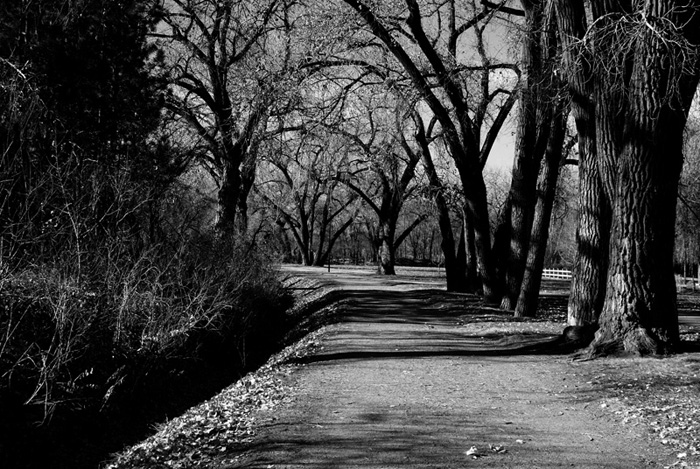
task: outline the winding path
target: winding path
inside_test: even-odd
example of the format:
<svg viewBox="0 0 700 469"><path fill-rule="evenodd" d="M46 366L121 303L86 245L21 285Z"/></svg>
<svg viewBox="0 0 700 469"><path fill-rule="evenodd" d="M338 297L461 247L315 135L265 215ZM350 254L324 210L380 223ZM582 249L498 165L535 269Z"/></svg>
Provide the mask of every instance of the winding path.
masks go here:
<svg viewBox="0 0 700 469"><path fill-rule="evenodd" d="M474 467L529 468L571 467L582 468L625 468L662 467L673 458L668 449L650 441L643 428L618 425L610 417L609 409L601 408L600 391L587 375L585 364L573 362L565 355L546 354L537 345L553 338L545 323L533 323L530 328L512 329L496 312L482 309L474 297L449 295L436 290L410 290L416 286L400 282L377 291L359 279L326 277L326 281L344 283L349 298L339 306L340 323L324 327L312 352L289 378L292 398L284 405L262 413L257 435L235 467L246 468L469 468Z"/></svg>

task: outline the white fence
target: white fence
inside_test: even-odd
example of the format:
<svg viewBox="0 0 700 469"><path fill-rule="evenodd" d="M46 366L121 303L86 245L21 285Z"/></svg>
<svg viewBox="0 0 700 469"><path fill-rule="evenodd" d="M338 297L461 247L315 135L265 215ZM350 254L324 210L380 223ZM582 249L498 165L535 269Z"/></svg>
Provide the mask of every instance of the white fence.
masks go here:
<svg viewBox="0 0 700 469"><path fill-rule="evenodd" d="M675 275L678 292L683 289L696 291L696 289L700 290L700 278L696 277L684 277L680 275ZM570 270L556 269L544 269L543 272L542 278L562 280L571 280L572 274Z"/></svg>
<svg viewBox="0 0 700 469"><path fill-rule="evenodd" d="M571 280L572 275L571 272L572 271L560 269L544 269L543 271L542 278L550 279L565 280Z"/></svg>
<svg viewBox="0 0 700 469"><path fill-rule="evenodd" d="M696 277L685 277L681 275L676 274L675 276L677 291L690 290L694 291L700 288L700 280Z"/></svg>

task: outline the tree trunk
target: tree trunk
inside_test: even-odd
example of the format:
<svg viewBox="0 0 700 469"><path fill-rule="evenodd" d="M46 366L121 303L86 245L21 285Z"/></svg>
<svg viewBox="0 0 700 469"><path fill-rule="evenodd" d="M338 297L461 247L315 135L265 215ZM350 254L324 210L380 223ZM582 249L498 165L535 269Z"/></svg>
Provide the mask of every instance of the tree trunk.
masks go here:
<svg viewBox="0 0 700 469"><path fill-rule="evenodd" d="M486 188L481 173L475 174L471 172L463 172L461 173L474 175L468 181L462 181L465 192L466 206L474 231L474 243L476 254L477 268L481 276L484 300L487 304L495 305L499 303L501 291L496 273L494 258L491 244L490 225L486 194ZM464 283L464 269L461 276Z"/></svg>
<svg viewBox="0 0 700 469"><path fill-rule="evenodd" d="M469 293L477 293L479 290L479 277L477 267L476 251L474 243L475 238L473 226L470 222L470 213L465 207L463 210L462 227L457 255L457 268L464 271L464 284L463 291Z"/></svg>
<svg viewBox="0 0 700 469"><path fill-rule="evenodd" d="M509 257L509 248L511 235L510 216L511 204L509 192L503 205L498 214L494 236L493 247L494 259L497 277L501 283L504 283L506 274Z"/></svg>
<svg viewBox="0 0 700 469"><path fill-rule="evenodd" d="M518 130L509 199L511 203L510 210L510 239L507 266L505 272L504 294L501 303L501 309L514 310L517 301L525 268L535 207L537 200L536 189L541 160L545 149L546 137L549 133L549 120L544 114L551 115L549 98L543 97L552 94L552 90L545 90L548 69L541 39L548 32L543 27L544 21L543 2L539 1L523 2L527 32L524 41L522 58L523 82L520 93L519 106Z"/></svg>
<svg viewBox="0 0 700 469"><path fill-rule="evenodd" d="M391 220L380 220L379 233L380 243L378 253L378 270L380 274L387 275L395 275L395 251L394 247L395 227L396 223Z"/></svg>
<svg viewBox="0 0 700 469"><path fill-rule="evenodd" d="M572 281L568 307L568 325L573 326L592 326L596 324L602 307L606 284L607 253L610 221L609 199L605 197L601 179L596 161L597 148L595 107L592 101L593 90L591 76L592 72L591 57L577 46L588 30L583 0L558 0L556 5L558 26L562 43L563 59L571 102L571 107L578 134L579 158L579 193L578 200L579 212L576 239L577 252L572 275Z"/></svg>
<svg viewBox="0 0 700 469"><path fill-rule="evenodd" d="M466 239L467 235L466 233L468 228L466 219L468 212L465 208L463 211L462 220L459 239L457 246L456 257L457 268L465 272L465 279L466 281L467 263L467 254Z"/></svg>
<svg viewBox="0 0 700 469"><path fill-rule="evenodd" d="M596 73L591 80L591 75L597 67L600 72L600 65L593 65L596 61L601 62L601 57L618 54L616 45L608 39L595 39L596 57L588 55L573 57L572 50L576 50L573 39L582 40L587 30L584 7L580 0L559 2L558 7L561 11L559 21L568 53L565 58L572 97L572 108L579 136L579 222L577 230L577 255L573 273L568 313L568 325L577 327L596 328L602 310L607 284L608 255L612 210L611 206L615 197L616 168L626 103L624 97L628 59L624 59L619 67L612 67L605 73ZM616 2L595 1L591 4L598 31L611 26L616 20L614 14L622 14L632 8L628 0Z"/></svg>
<svg viewBox="0 0 700 469"><path fill-rule="evenodd" d="M466 288L468 292L478 293L480 286L480 279L477 267L477 261L475 243L475 236L474 229L469 216L468 212L465 211L466 251Z"/></svg>
<svg viewBox="0 0 700 469"><path fill-rule="evenodd" d="M640 355L671 352L678 344L679 337L673 262L677 189L683 160L682 154L683 134L688 110L697 85L697 71L690 77L687 71L675 68L663 37L659 37L657 31L645 31L636 41L634 63L627 96L628 102L622 148L618 163L609 256L608 286L596 336L589 350L591 355L612 353L620 351ZM674 3L669 0L658 0L647 5L645 13L651 17L671 14Z"/></svg>
<svg viewBox="0 0 700 469"><path fill-rule="evenodd" d="M311 245L311 235L309 229L309 219L308 215L302 213L300 217L299 216L301 234L300 238L296 238L300 241L299 248L302 255L302 261L305 266L311 266L313 262L313 253Z"/></svg>
<svg viewBox="0 0 700 469"><path fill-rule="evenodd" d="M455 251L455 242L448 209L447 204L442 193L435 194L435 202L438 209L438 222L442 239L440 244L444 259L446 279L446 289L450 292L463 292L465 285L464 270L459 268L459 265Z"/></svg>
<svg viewBox="0 0 700 469"><path fill-rule="evenodd" d="M230 164L226 162L223 170L221 184L218 193L218 205L217 228L220 233L229 235L235 233L235 224L241 184L241 177L239 168L237 164Z"/></svg>
<svg viewBox="0 0 700 469"><path fill-rule="evenodd" d="M237 205L238 212L236 216L236 222L238 233L246 233L248 228L248 197L255 182L255 176L257 153L257 144L249 150L249 154L246 157L246 162L241 166L240 175L240 188Z"/></svg>
<svg viewBox="0 0 700 469"><path fill-rule="evenodd" d="M536 185L539 162L532 161L522 156L518 156L514 164L512 185L511 186L509 232L510 236L504 282L504 293L500 307L505 310L513 310L520 290L527 254L536 198Z"/></svg>
<svg viewBox="0 0 700 469"><path fill-rule="evenodd" d="M596 323L602 307L606 285L606 274L610 216L610 210L602 189L602 185L591 149L583 149L585 142L579 142L579 191L578 202L579 210L576 237L576 257L573 270L568 309L568 325L573 326L588 326Z"/></svg>
<svg viewBox="0 0 700 469"><path fill-rule="evenodd" d="M438 176L428 150L427 144L424 140L422 143L423 150L422 157L423 164L427 175L438 213L438 223L441 235L441 241L440 245L444 258L447 291L452 292L461 291L465 286L464 271L459 268L455 251L455 242L449 213L449 209L443 193L444 189Z"/></svg>
<svg viewBox="0 0 700 469"><path fill-rule="evenodd" d="M562 157L563 144L566 133L566 123L564 109L559 109L556 114L552 126L543 168L537 192L537 202L530 241L526 266L515 311L515 317L534 317L537 310L541 281L552 213Z"/></svg>

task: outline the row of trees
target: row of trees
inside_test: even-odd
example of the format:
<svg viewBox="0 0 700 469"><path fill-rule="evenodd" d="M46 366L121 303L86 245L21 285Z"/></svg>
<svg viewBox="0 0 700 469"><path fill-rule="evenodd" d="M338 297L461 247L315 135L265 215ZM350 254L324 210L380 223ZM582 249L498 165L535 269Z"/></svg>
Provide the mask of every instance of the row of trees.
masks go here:
<svg viewBox="0 0 700 469"><path fill-rule="evenodd" d="M525 317L536 313L538 290L561 168L576 147L580 187L577 250L568 322L577 326L602 325L594 350L622 347L640 353L665 351L678 341L673 275L675 202L682 161L683 130L697 82L697 4L655 0L644 3L542 0L505 1L369 0L154 0L113 3L138 18L133 48L103 44L76 55L85 61L74 65L75 55L66 53L65 27L78 28L91 15L103 15L102 28L117 27L109 6L94 2L70 9L76 20L55 22L52 33L19 36L3 54L3 74L31 96L31 82L25 75L52 77L51 67L94 70L96 96L82 93L80 80L68 78L52 94L22 101L73 115L49 115L37 131L16 115L17 126L3 130L14 165L28 152L11 143L29 141L52 147L55 161L73 158L76 169L92 171L79 181L105 181L98 171L110 170L163 183L142 186L158 192L182 175L205 170L216 187L215 216L218 233L225 238L248 237L295 247L303 263L325 263L334 244L365 222L383 273L393 274L396 248L427 220L436 220L449 290L481 292L486 301ZM33 169L22 168L6 202L4 232L31 226L33 240L59 215L71 221L70 210L59 202L41 209L29 202L27 175L44 175L53 162L30 158ZM516 145L510 188L497 215L492 211L483 171L497 138L517 104ZM115 236L124 236L128 225L143 226L143 211L113 212L107 195L95 190L89 201L97 219L113 216ZM47 6L27 16L29 4L19 1L10 12L31 32L35 15L55 15ZM93 228L73 226L66 239L84 246ZM83 118L78 135L53 124ZM43 70L22 70L21 64L39 53ZM96 32L86 26L85 41L75 41L68 47L86 47ZM140 70L116 84L120 67ZM9 243L5 249L28 249L27 243ZM24 132L36 132L38 139L18 138ZM125 129L123 115L136 116ZM105 104L84 106L86 98ZM149 42L141 42L150 25ZM154 208L152 217L164 216Z"/></svg>
<svg viewBox="0 0 700 469"><path fill-rule="evenodd" d="M423 218L420 213L403 233L397 233L396 222L406 199L420 190L434 199L449 290L483 291L484 299L523 316L534 314L558 175L568 153L567 118L571 114L577 141L580 184L578 246L568 321L574 326L603 325L593 350L622 347L638 353L661 352L677 343L673 257L676 195L682 160L683 130L697 82L697 6L695 2L619 2L532 0L519 2L391 1L338 0L334 1L205 2L180 0L162 4L165 14L157 46L166 51L173 87L167 106L189 130L189 140L202 146L201 160L218 182L218 224L223 231L248 229L246 201L252 188L277 211L276 222L296 240L305 262L324 261L333 243L356 216L347 209L360 199L376 214L375 232L382 272L392 273L395 248ZM483 168L515 102L518 110L511 188L497 221L490 217ZM521 50L516 63L494 47L504 30L514 32ZM310 176L301 184L292 176L301 171ZM309 225L320 220L316 241ZM269 181L254 181L263 174Z"/></svg>

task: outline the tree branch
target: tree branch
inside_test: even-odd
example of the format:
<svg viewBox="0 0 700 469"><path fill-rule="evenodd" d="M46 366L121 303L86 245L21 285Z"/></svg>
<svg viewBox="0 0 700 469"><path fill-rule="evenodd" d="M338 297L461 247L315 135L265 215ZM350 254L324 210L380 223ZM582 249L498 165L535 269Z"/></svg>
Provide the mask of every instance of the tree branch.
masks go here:
<svg viewBox="0 0 700 469"><path fill-rule="evenodd" d="M522 10L504 6L506 2L505 1L500 4L498 4L485 0L480 1L484 7L488 9L494 10L511 15L521 17L525 17L525 12Z"/></svg>
<svg viewBox="0 0 700 469"><path fill-rule="evenodd" d="M412 224L407 227L396 239L393 246L393 249L396 250L415 228L421 224L424 220L428 218L428 214L422 214L413 221Z"/></svg>

